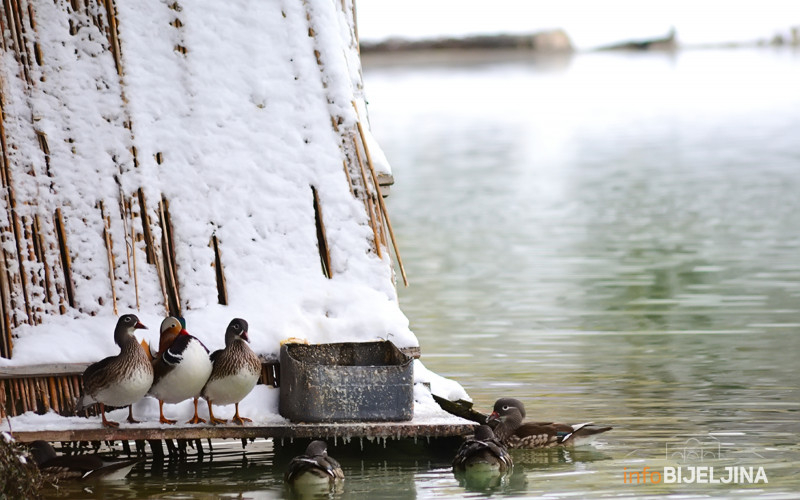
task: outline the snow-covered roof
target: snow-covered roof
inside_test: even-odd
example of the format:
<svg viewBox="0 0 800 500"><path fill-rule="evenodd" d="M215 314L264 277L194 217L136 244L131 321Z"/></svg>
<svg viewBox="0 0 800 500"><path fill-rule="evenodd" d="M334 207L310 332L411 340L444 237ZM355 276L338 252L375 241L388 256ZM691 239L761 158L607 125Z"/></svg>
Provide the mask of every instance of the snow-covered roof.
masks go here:
<svg viewBox="0 0 800 500"><path fill-rule="evenodd" d="M3 121L3 195L0 206L3 260L2 307L15 336L12 360L0 359L0 365L94 361L116 352L112 334L118 314L135 311L146 326L145 339L157 345L158 327L168 308L166 296L177 295L189 331L215 350L224 344L224 329L234 316L247 319L253 348L263 355L277 354L280 340L294 336L314 342L355 341L388 338L400 347L419 345L397 303L392 265L384 238L379 257L374 234L385 231L376 203L363 144L370 150L378 175L388 173L388 163L369 133L351 1L299 0L248 2L138 0L133 2L80 2L78 12L68 0L32 2L18 13L19 23L5 24L0 65ZM330 279L322 273L317 218L321 216L330 264ZM225 305L220 304L220 268L224 273ZM320 202L316 213L312 186Z"/></svg>

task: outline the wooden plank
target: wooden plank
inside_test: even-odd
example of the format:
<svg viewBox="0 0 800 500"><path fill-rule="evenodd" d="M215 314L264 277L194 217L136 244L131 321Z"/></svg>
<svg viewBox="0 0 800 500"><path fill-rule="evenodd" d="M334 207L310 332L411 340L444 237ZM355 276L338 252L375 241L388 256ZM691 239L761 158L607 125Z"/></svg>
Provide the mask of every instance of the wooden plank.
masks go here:
<svg viewBox="0 0 800 500"><path fill-rule="evenodd" d="M4 366L0 367L0 379L42 376L68 375L81 374L88 367L90 363L56 363L54 364L47 364L16 366Z"/></svg>
<svg viewBox="0 0 800 500"><path fill-rule="evenodd" d="M310 424L280 424L264 426L242 426L230 425L222 426L160 427L145 427L140 424L129 427L124 422L120 428L113 429L100 427L95 428L31 431L14 431L16 441L29 442L37 440L56 441L164 440L171 439L223 439L228 438L243 439L260 437L265 438L290 439L299 438L416 438L464 436L472 433L475 424L464 423L444 424L431 424L417 423L411 422L385 422Z"/></svg>

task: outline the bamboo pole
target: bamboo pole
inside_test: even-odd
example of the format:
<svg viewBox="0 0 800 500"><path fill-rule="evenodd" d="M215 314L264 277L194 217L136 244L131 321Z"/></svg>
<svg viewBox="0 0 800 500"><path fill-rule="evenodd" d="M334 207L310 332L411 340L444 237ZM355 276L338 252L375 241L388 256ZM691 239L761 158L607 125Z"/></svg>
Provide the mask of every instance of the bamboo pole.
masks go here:
<svg viewBox="0 0 800 500"><path fill-rule="evenodd" d="M70 307L75 308L74 291L72 281L70 250L67 243L66 233L61 208L57 208L55 212L55 222L58 239L62 265L64 273L64 280L68 303Z"/></svg>
<svg viewBox="0 0 800 500"><path fill-rule="evenodd" d="M170 308L170 314L177 316L181 316L181 304L177 280L177 270L175 266L174 253L171 226L168 209L168 201L162 194L162 200L159 207L163 241L164 266L168 272L167 276L169 279L168 284L174 306Z"/></svg>
<svg viewBox="0 0 800 500"><path fill-rule="evenodd" d="M373 182L377 195L380 208L386 222L386 226L389 232L390 236L404 284L408 287L408 282L400 254L398 248L388 213L383 198L380 193L380 188L366 140L364 131L360 121L357 121L357 126L362 142L364 148L368 166L371 173Z"/></svg>
<svg viewBox="0 0 800 500"><path fill-rule="evenodd" d="M147 211L146 199L143 189L139 187L138 192L140 215L143 230L143 234L146 250L147 262L155 265L162 293L163 303L167 314L170 314L169 302L165 280L164 271L157 256L158 250L152 232Z"/></svg>
<svg viewBox="0 0 800 500"><path fill-rule="evenodd" d="M353 141L357 162L359 166L361 177L364 188L364 202L370 221L370 226L372 229L377 256L382 259L381 241L379 237L376 220L369 192L370 192L366 172L359 149L354 136Z"/></svg>
<svg viewBox="0 0 800 500"><path fill-rule="evenodd" d="M103 236L107 252L108 274L110 280L112 300L113 312L115 316L118 315L117 300L116 296L115 283L114 260L112 248L112 243L110 235L110 218L105 213L103 200L99 201L99 206L103 223Z"/></svg>
<svg viewBox="0 0 800 500"><path fill-rule="evenodd" d="M318 248L320 255L323 271L323 273L327 278L331 279L333 274L331 266L331 259L326 236L324 223L322 214L322 210L318 194L316 189L312 184L311 188L312 192L318 243Z"/></svg>
<svg viewBox="0 0 800 500"><path fill-rule="evenodd" d="M354 198L355 197L355 193L352 180L349 171L348 164L346 160L343 160L343 167L351 194Z"/></svg>
<svg viewBox="0 0 800 500"><path fill-rule="evenodd" d="M135 227L133 223L133 213L131 208L131 222L130 227L131 239L131 243L130 254L133 267L133 273L135 292L135 297L137 310L140 310L140 302L139 293L138 278L136 258L136 238Z"/></svg>
<svg viewBox="0 0 800 500"><path fill-rule="evenodd" d="M59 392L56 386L55 379L54 375L47 378L49 392L51 396L51 404L55 412L61 414L61 398L59 398Z"/></svg>
<svg viewBox="0 0 800 500"><path fill-rule="evenodd" d="M122 76L123 72L122 70L120 46L119 42L115 7L114 0L104 0L109 26L108 28L111 47L118 75Z"/></svg>
<svg viewBox="0 0 800 500"><path fill-rule="evenodd" d="M55 304L52 294L51 287L52 289L52 282L51 271L47 261L45 248L44 237L42 233L40 216L37 213L34 217L34 233L36 242L38 245L40 257L39 260L43 264L44 272L44 284L46 298L49 303Z"/></svg>
<svg viewBox="0 0 800 500"><path fill-rule="evenodd" d="M215 255L214 265L218 292L218 303L224 305L228 304L227 290L226 277L225 279L224 269L221 257L221 252L218 238L216 234L212 234L211 244Z"/></svg>

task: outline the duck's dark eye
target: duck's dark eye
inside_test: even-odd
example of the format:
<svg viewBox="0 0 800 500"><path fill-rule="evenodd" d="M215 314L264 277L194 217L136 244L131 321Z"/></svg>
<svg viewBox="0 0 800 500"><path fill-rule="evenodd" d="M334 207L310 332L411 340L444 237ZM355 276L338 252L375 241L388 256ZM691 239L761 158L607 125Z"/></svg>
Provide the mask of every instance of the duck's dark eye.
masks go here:
<svg viewBox="0 0 800 500"><path fill-rule="evenodd" d="M238 324L236 324L232 327L236 330L240 330L238 329L240 328Z"/></svg>
<svg viewBox="0 0 800 500"><path fill-rule="evenodd" d="M502 409L504 411L510 410L509 409L510 407L506 405L507 406L503 406Z"/></svg>
<svg viewBox="0 0 800 500"><path fill-rule="evenodd" d="M132 318L130 317L125 317L124 321L127 323L130 323L132 320Z"/></svg>

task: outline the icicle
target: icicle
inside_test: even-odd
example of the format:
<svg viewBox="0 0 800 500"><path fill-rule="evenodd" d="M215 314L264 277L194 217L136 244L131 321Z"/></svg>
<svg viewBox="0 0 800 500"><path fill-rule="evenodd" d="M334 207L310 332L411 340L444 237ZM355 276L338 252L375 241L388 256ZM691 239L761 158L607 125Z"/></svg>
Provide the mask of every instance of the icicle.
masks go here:
<svg viewBox="0 0 800 500"><path fill-rule="evenodd" d="M360 446L360 450L363 452L364 450L363 437L359 437Z"/></svg>

